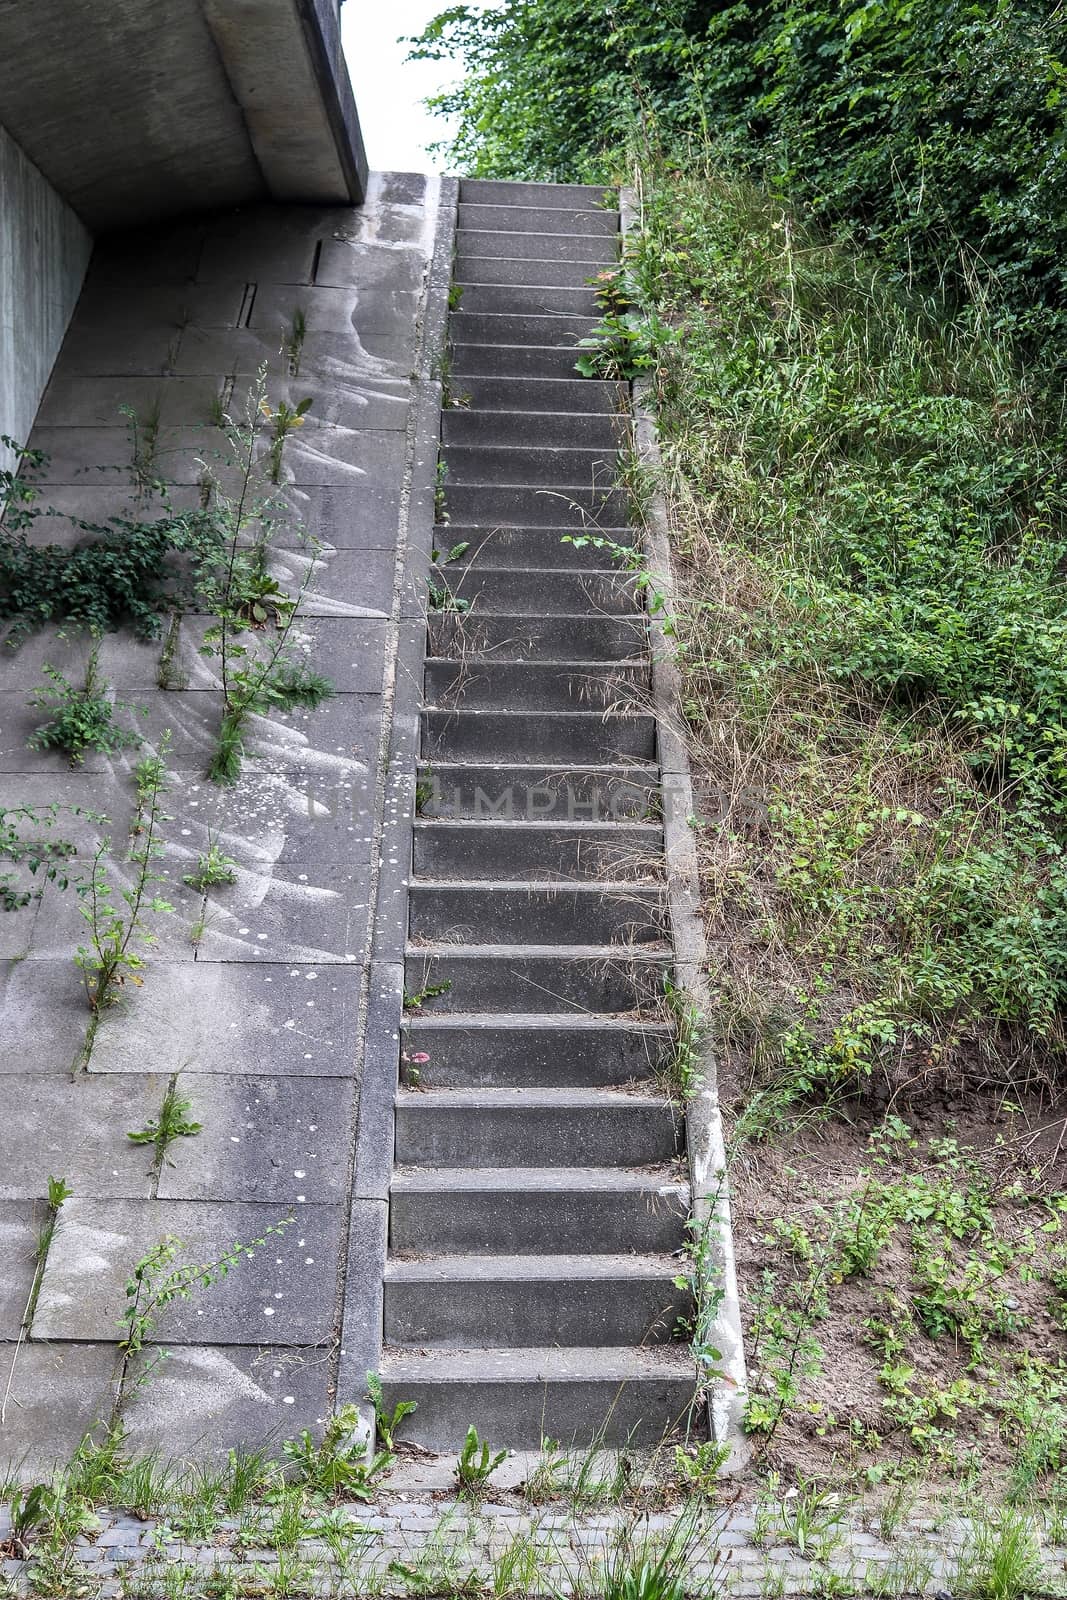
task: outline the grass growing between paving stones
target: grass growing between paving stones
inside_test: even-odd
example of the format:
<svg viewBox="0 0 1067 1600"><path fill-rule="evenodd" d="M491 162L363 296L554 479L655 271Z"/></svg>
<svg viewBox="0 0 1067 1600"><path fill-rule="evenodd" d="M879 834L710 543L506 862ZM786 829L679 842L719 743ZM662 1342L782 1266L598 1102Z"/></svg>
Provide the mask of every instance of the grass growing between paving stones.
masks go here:
<svg viewBox="0 0 1067 1600"><path fill-rule="evenodd" d="M712 1017L731 1135L733 1210L752 1382L746 1417L759 1469L779 1471L778 1490L814 1481L836 1494L859 1482L891 1499L900 1484L931 1494L983 1486L1009 1505L996 1538L1006 1568L1033 1504L1059 1517L1067 1490L1066 1106L1061 1095L1067 955L1063 753L1067 739L1067 512L1059 402L996 335L996 307L979 283L964 306L907 292L855 249L817 234L760 189L692 163L643 174L643 226L624 271L625 293L648 311L603 331L606 354L652 376L679 589L673 621L698 787L697 831L716 1006ZM1001 1592L992 1563L974 1555L976 1593Z"/></svg>

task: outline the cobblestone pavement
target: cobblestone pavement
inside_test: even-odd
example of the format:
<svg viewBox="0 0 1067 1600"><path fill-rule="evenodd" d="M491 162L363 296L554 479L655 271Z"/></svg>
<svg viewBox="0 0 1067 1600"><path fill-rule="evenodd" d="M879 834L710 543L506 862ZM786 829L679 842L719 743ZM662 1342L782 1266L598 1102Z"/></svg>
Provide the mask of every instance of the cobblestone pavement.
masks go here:
<svg viewBox="0 0 1067 1600"><path fill-rule="evenodd" d="M77 1539L62 1591L92 1600L234 1600L245 1595L338 1597L371 1594L407 1596L602 1594L605 1573L639 1551L672 1542L688 1593L742 1597L821 1596L983 1595L999 1600L982 1582L981 1530L962 1516L910 1513L888 1528L876 1512L824 1503L805 1532L791 1504L690 1502L667 1509L572 1510L555 1500L533 1507L517 1493L476 1500L441 1491L419 1497L385 1493L373 1504L345 1504L319 1515L306 1536L293 1539L269 1514L220 1520L209 1538L183 1538L167 1523L102 1513L100 1529ZM1017 1595L1066 1594L1067 1551L1034 1535L1037 1557ZM48 1568L36 1567L31 1559L2 1563L8 1594L54 1593ZM10 1531L5 1513L0 1513L0 1539Z"/></svg>

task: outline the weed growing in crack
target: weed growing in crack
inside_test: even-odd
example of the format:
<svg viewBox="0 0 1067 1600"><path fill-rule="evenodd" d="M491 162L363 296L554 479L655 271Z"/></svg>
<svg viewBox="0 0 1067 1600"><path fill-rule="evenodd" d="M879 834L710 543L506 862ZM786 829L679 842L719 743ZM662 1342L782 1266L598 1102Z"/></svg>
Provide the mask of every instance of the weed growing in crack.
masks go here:
<svg viewBox="0 0 1067 1600"><path fill-rule="evenodd" d="M386 1405L380 1375L369 1371L366 1375L367 1393L372 1405L374 1416L375 1432L385 1451L393 1452L395 1445L395 1434L402 1421L417 1410L417 1402L400 1400L391 1409Z"/></svg>
<svg viewBox="0 0 1067 1600"><path fill-rule="evenodd" d="M311 397L306 397L292 407L282 400L273 411L266 399L261 404L262 413L270 425L271 430L268 454L270 481L276 485L280 482L285 442L290 433L303 426L306 416L312 405Z"/></svg>
<svg viewBox="0 0 1067 1600"><path fill-rule="evenodd" d="M129 1372L130 1364L151 1338L162 1315L175 1302L189 1300L195 1292L224 1280L235 1267L265 1245L269 1237L280 1235L294 1220L290 1216L266 1228L263 1235L247 1243L236 1243L208 1264L174 1264L185 1247L181 1239L168 1235L154 1246L136 1263L125 1285L126 1304L120 1322L121 1333L119 1348L124 1360L124 1374ZM167 1353L161 1352L136 1378L138 1386L146 1381Z"/></svg>
<svg viewBox="0 0 1067 1600"><path fill-rule="evenodd" d="M0 1409L0 1427L5 1426L15 1372L21 1348L32 1323L48 1256L62 1206L73 1192L65 1180L49 1176L47 1182L47 1210L45 1220L38 1233L34 1249L34 1267L32 1279L11 1358Z"/></svg>
<svg viewBox="0 0 1067 1600"><path fill-rule="evenodd" d="M191 1101L179 1094L175 1083L171 1083L165 1092L158 1117L149 1120L144 1130L127 1132L127 1137L133 1144L154 1146L154 1169L158 1175L165 1163L168 1148L178 1138L195 1136L202 1131L202 1124L190 1118Z"/></svg>
<svg viewBox="0 0 1067 1600"><path fill-rule="evenodd" d="M28 744L32 750L62 750L69 758L71 766L81 766L89 750L112 757L123 749L140 746L142 740L136 731L119 727L114 720L114 711L136 709L125 702L111 700L99 671L100 642L96 640L91 647L82 685L77 688L57 669L47 664L42 669L49 683L33 691L31 698L34 706L51 714L31 735Z"/></svg>
<svg viewBox="0 0 1067 1600"><path fill-rule="evenodd" d="M484 1489L491 1475L507 1457L508 1452L504 1449L492 1455L488 1442L480 1438L474 1425L469 1425L462 1449L455 1468L456 1479L463 1490L477 1493Z"/></svg>
<svg viewBox="0 0 1067 1600"><path fill-rule="evenodd" d="M89 944L79 946L75 955L91 1010L97 1014L115 999L117 989L126 981L140 986L145 959L136 946L149 950L158 938L145 920L146 913L169 914L174 909L170 902L151 891L151 886L164 880L154 867L165 852L158 835L165 816L162 803L166 789L165 758L169 735L164 735L160 756L139 767L139 829L125 860L132 869L132 884L119 890L125 910L119 909L105 863L110 850L110 840L101 840L94 855L88 876L78 881L79 910L89 929Z"/></svg>
<svg viewBox="0 0 1067 1600"><path fill-rule="evenodd" d="M182 882L200 892L205 892L211 888L235 884L237 863L222 851L216 840L209 840L207 852L199 852L196 868L183 876Z"/></svg>
<svg viewBox="0 0 1067 1600"><path fill-rule="evenodd" d="M78 807L64 807L54 804L45 806L28 806L0 807L0 860L8 860L23 866L34 876L40 871L42 883L51 883L59 890L67 889L70 881L65 864L76 852L76 846L68 840L43 836L56 822L63 811L75 816L83 815L97 821L103 819ZM20 887L16 874L0 871L0 913L21 910L42 895L43 887L30 890ZM26 830L33 830L28 838Z"/></svg>
<svg viewBox="0 0 1067 1600"><path fill-rule="evenodd" d="M346 1497L363 1501L371 1499L377 1482L387 1473L395 1458L389 1450L378 1451L368 1463L365 1438L358 1406L346 1405L332 1415L327 1423L321 1442L316 1443L308 1430L303 1430L296 1440L287 1441L283 1447L285 1459L301 1484L314 1493L336 1500Z"/></svg>

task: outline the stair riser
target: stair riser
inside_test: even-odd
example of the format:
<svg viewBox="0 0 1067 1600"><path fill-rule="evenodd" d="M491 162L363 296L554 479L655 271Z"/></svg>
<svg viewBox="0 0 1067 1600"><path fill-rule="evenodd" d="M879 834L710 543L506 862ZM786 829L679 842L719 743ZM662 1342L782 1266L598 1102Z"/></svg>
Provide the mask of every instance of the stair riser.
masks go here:
<svg viewBox="0 0 1067 1600"><path fill-rule="evenodd" d="M456 409L444 413L442 420L443 451L447 462L456 447L552 447L599 450L613 461L613 452L622 446L626 438L627 426L624 418L592 413L483 411Z"/></svg>
<svg viewBox="0 0 1067 1600"><path fill-rule="evenodd" d="M470 1107L445 1108L419 1097L401 1095L396 1108L396 1160L401 1164L437 1167L574 1166L637 1166L673 1160L681 1151L681 1129L668 1110L635 1099L632 1105L591 1108L479 1109L473 1116Z"/></svg>
<svg viewBox="0 0 1067 1600"><path fill-rule="evenodd" d="M567 528L466 527L450 524L435 528L434 543L436 548L446 552L462 542L469 547L463 554L447 564L449 572L466 571L468 567L522 569L534 569L555 573L563 570L588 572L591 564L591 550L562 542ZM633 530L621 529L614 536L621 545L632 541Z"/></svg>
<svg viewBox="0 0 1067 1600"><path fill-rule="evenodd" d="M521 877L647 879L663 876L662 838L657 832L650 840L647 830L632 829L616 824L580 832L530 829L521 824L499 828L487 823L476 828L453 828L445 822L415 829L413 859L416 876L431 879L503 879L511 875Z"/></svg>
<svg viewBox="0 0 1067 1600"><path fill-rule="evenodd" d="M606 201L615 201L616 191L598 186L508 181L461 179L459 192L461 202L489 205L514 205L589 210L603 209Z"/></svg>
<svg viewBox="0 0 1067 1600"><path fill-rule="evenodd" d="M390 1201L390 1243L395 1251L489 1255L513 1253L519 1240L525 1254L627 1253L650 1254L679 1250L685 1242L687 1206L677 1195L619 1189L553 1192L501 1190L481 1191L452 1190L411 1192L394 1187Z"/></svg>
<svg viewBox="0 0 1067 1600"><path fill-rule="evenodd" d="M649 702L648 666L587 665L576 670L532 663L515 664L472 661L459 665L449 661L429 663L425 674L425 700L439 708L492 709L504 706L513 711L573 711L611 709L619 712L637 710Z"/></svg>
<svg viewBox="0 0 1067 1600"><path fill-rule="evenodd" d="M492 343L458 343L454 346L453 369L456 390L467 394L466 379L468 375L506 378L569 379L576 377L576 360L579 353L575 348L558 345L499 345Z"/></svg>
<svg viewBox="0 0 1067 1600"><path fill-rule="evenodd" d="M457 309L465 313L544 316L555 314L600 317L600 307L595 289L587 287L556 287L541 285L476 284L465 286Z"/></svg>
<svg viewBox="0 0 1067 1600"><path fill-rule="evenodd" d="M446 484L444 496L450 522L458 524L481 525L550 526L583 530L594 524L599 528L625 527L629 508L628 496L620 489L597 490L580 486L570 486L557 490L512 487Z"/></svg>
<svg viewBox="0 0 1067 1600"><path fill-rule="evenodd" d="M458 226L460 231L471 229L542 234L565 234L573 238L608 236L617 240L619 225L618 210L602 208L553 206L541 207L529 204L492 203L488 204L466 201L461 198L458 210Z"/></svg>
<svg viewBox="0 0 1067 1600"><path fill-rule="evenodd" d="M484 608L477 612L432 611L428 617L428 647L434 658L473 660L484 655L499 663L580 661L584 663L633 661L642 657L647 650L647 625L643 616L553 616L529 617L515 614L493 613Z"/></svg>
<svg viewBox="0 0 1067 1600"><path fill-rule="evenodd" d="M645 716L543 713L533 720L522 715L512 717L490 711L440 711L427 709L422 718L422 759L462 760L469 759L482 762L545 761L564 763L597 762L619 763L632 759L652 761L655 753L655 719Z"/></svg>
<svg viewBox="0 0 1067 1600"><path fill-rule="evenodd" d="M470 234L466 241L460 240L454 271L454 282L463 286L478 284L501 286L587 288L614 262L590 258L558 260L508 258L497 253L479 254L477 247L478 234Z"/></svg>
<svg viewBox="0 0 1067 1600"><path fill-rule="evenodd" d="M476 1348L491 1329L495 1347L552 1346L652 1345L670 1342L680 1321L691 1316L691 1297L665 1276L642 1281L595 1278L585 1281L453 1282L386 1282L384 1291L385 1343L418 1347Z"/></svg>
<svg viewBox="0 0 1067 1600"><path fill-rule="evenodd" d="M561 313L538 315L527 315L502 313L481 314L465 310L454 312L450 321L450 335L454 345L465 344L500 346L530 346L561 347L570 350L597 325L599 318Z"/></svg>
<svg viewBox="0 0 1067 1600"><path fill-rule="evenodd" d="M669 1061L673 1047L667 1034L636 1030L624 1033L617 1029L567 1029L562 1022L556 1031L540 1027L519 1034L512 1028L495 1027L491 1017L476 1027L438 1027L409 1021L405 1031L405 1051L429 1055L429 1060L419 1066L419 1083L428 1088L608 1087L646 1079Z"/></svg>
<svg viewBox="0 0 1067 1600"><path fill-rule="evenodd" d="M618 823L630 820L648 820L660 812L659 788L655 776L635 767L628 775L609 776L595 770L562 772L547 768L473 766L448 770L425 767L420 770L420 815L507 821L580 821Z"/></svg>
<svg viewBox="0 0 1067 1600"><path fill-rule="evenodd" d="M526 485L573 485L605 491L615 486L618 474L617 452L613 449L575 449L553 446L537 447L453 445L442 453L447 467L447 482L451 484Z"/></svg>
<svg viewBox="0 0 1067 1600"><path fill-rule="evenodd" d="M450 564L432 573L433 586L447 591L475 608L493 613L534 616L559 615L576 616L584 613L630 615L638 608L634 580L621 572L573 571L515 570L496 571L489 565L465 568Z"/></svg>
<svg viewBox="0 0 1067 1600"><path fill-rule="evenodd" d="M472 411L489 410L552 412L584 412L615 416L626 408L626 386L598 380L583 379L571 373L563 378L494 377L466 374L456 388ZM464 407L454 407L443 414L447 416L459 413Z"/></svg>
<svg viewBox="0 0 1067 1600"><path fill-rule="evenodd" d="M654 1017L662 1011L664 977L671 968L666 957L641 952L597 958L558 954L529 956L511 955L466 955L435 951L431 959L412 953L405 963L405 988L414 995L428 984L449 984L448 990L426 1002L426 1011L436 1017L453 1012L568 1014L578 1011L613 1014L632 1012ZM408 1009L407 1023L417 1023L418 1013Z"/></svg>
<svg viewBox="0 0 1067 1600"><path fill-rule="evenodd" d="M634 1381L622 1386L612 1381L448 1383L413 1382L409 1377L393 1386L386 1365L381 1376L387 1407L401 1400L414 1400L419 1409L405 1421L405 1437L431 1451L456 1451L471 1426L496 1446L519 1450L540 1450L544 1439L587 1445L595 1439L600 1447L654 1447L673 1427L683 1425L696 1396L695 1376L687 1381L666 1371L661 1379Z"/></svg>
<svg viewBox="0 0 1067 1600"><path fill-rule="evenodd" d="M618 258L618 233L571 235L552 233L520 232L460 227L457 231L456 246L459 257L500 258L511 261L537 261L590 264L587 276L593 276L607 264L614 264ZM466 281L461 272L457 281Z"/></svg>
<svg viewBox="0 0 1067 1600"><path fill-rule="evenodd" d="M660 889L635 883L624 890L606 891L595 885L565 885L548 888L459 887L413 883L409 895L409 933L412 938L434 942L568 945L653 944L666 939L668 928L665 903Z"/></svg>

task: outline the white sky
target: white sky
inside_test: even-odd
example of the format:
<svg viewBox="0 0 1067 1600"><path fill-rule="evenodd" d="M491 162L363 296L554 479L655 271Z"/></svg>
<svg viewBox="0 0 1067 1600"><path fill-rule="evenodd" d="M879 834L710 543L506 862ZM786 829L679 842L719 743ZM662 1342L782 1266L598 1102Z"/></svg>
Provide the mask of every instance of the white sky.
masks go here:
<svg viewBox="0 0 1067 1600"><path fill-rule="evenodd" d="M441 171L441 161L426 154L425 144L448 136L448 121L430 115L420 104L422 99L453 83L461 74L458 64L404 61L409 47L396 41L402 36L417 35L431 18L446 8L450 0L347 0L341 9L342 39L354 91L370 166L381 171Z"/></svg>

